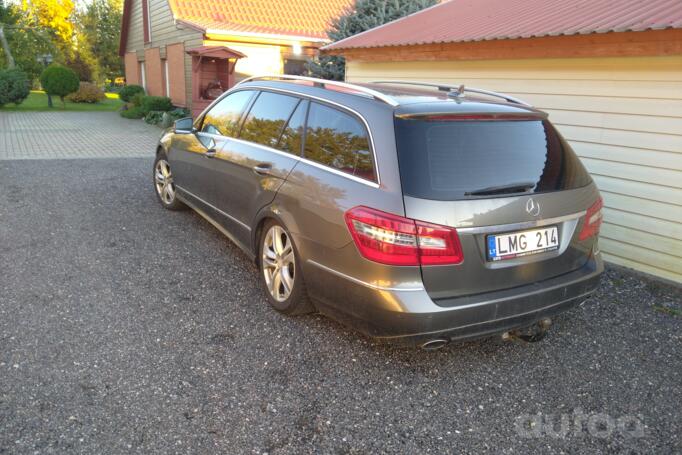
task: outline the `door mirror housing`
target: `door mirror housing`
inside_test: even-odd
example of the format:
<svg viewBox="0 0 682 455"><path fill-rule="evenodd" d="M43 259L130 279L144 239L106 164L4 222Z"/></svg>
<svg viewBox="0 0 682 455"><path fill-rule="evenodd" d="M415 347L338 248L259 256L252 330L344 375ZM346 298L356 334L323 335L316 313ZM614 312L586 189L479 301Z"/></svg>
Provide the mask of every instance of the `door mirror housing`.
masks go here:
<svg viewBox="0 0 682 455"><path fill-rule="evenodd" d="M174 123L174 132L178 134L190 134L196 131L193 126L193 121L191 117L186 117L176 120Z"/></svg>

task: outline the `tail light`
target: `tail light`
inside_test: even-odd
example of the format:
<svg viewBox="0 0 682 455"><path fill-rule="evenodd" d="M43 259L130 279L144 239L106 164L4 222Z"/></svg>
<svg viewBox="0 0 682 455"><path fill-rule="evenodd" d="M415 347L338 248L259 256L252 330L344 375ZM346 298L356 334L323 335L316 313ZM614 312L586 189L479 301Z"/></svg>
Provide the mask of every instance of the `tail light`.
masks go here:
<svg viewBox="0 0 682 455"><path fill-rule="evenodd" d="M587 209L584 223L579 235L579 240L585 240L598 234L599 232L602 221L602 213L603 201L601 196L594 204Z"/></svg>
<svg viewBox="0 0 682 455"><path fill-rule="evenodd" d="M427 223L386 213L378 210L360 206L349 210L345 215L346 222L357 247L363 257L382 264L406 266L458 264L463 261L463 255L458 235L454 228Z"/></svg>

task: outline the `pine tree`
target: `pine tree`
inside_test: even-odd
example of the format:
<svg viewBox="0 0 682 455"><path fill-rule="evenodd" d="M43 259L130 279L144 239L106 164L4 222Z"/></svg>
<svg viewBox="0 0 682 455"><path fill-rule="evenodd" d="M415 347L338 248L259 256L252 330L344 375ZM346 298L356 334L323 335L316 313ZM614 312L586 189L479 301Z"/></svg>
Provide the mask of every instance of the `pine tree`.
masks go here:
<svg viewBox="0 0 682 455"><path fill-rule="evenodd" d="M331 41L337 41L411 14L436 4L438 0L356 0L354 8L332 21L331 26L327 33ZM338 56L322 56L307 63L307 68L311 76L334 80L343 80L345 73L345 58Z"/></svg>

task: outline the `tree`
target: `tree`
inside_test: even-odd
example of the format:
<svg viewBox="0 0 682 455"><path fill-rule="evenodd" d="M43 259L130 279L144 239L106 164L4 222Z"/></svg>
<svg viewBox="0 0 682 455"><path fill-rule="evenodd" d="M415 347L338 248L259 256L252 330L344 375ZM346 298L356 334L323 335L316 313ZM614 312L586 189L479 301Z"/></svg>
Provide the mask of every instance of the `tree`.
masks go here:
<svg viewBox="0 0 682 455"><path fill-rule="evenodd" d="M332 21L331 26L327 33L331 41L337 41L406 16L436 4L438 0L356 0L354 8ZM308 62L306 66L311 75L319 78L335 80L343 80L345 73L345 61L343 57L337 56L323 56L315 60Z"/></svg>
<svg viewBox="0 0 682 455"><path fill-rule="evenodd" d="M96 73L102 78L112 79L121 74L121 60L118 54L118 50L120 35L120 26L122 19L122 11L123 5L122 0L93 0L85 9L77 14L77 38L79 50L82 59L89 63L91 58L96 67Z"/></svg>
<svg viewBox="0 0 682 455"><path fill-rule="evenodd" d="M4 58L7 63L7 67L11 69L15 67L15 63L7 38L4 30L7 23L11 24L16 23L17 19L12 10L4 5L4 1L0 0L0 44L4 53Z"/></svg>
<svg viewBox="0 0 682 455"><path fill-rule="evenodd" d="M0 0L0 23L3 27L9 52L0 52L0 67L12 67L7 57L10 53L16 65L24 71L30 81L37 79L43 69L42 64L35 59L39 55L49 54L56 58L59 54L52 40L52 35L39 27L24 14L19 6L12 4L3 5L2 0Z"/></svg>
<svg viewBox="0 0 682 455"><path fill-rule="evenodd" d="M72 42L74 30L73 23L73 19L75 7L72 0L22 0L22 8L26 15L28 20L32 22L35 26L47 31L52 37L55 44L63 54L69 56L72 49Z"/></svg>
<svg viewBox="0 0 682 455"><path fill-rule="evenodd" d="M64 97L79 90L79 81L78 77L74 71L61 65L56 64L52 64L42 72L40 77L41 85L48 95L48 105L52 108L51 96L58 96L62 102L63 107L65 104Z"/></svg>

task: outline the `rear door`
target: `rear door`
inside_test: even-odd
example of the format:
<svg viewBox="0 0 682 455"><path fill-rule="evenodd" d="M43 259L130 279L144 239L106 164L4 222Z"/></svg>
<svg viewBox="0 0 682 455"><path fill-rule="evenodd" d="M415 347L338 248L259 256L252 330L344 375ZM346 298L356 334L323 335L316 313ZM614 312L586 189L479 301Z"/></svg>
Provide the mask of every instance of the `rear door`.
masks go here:
<svg viewBox="0 0 682 455"><path fill-rule="evenodd" d="M428 292L435 300L506 289L538 282L576 270L586 263L592 250L593 239L579 240L578 232L582 225L586 209L598 199L598 193L588 174L569 146L549 122L539 117L517 116L485 116L429 115L418 117L395 118L401 177L407 217L457 228L464 254L464 262L456 266L422 266L423 281Z"/></svg>
<svg viewBox="0 0 682 455"><path fill-rule="evenodd" d="M248 244L251 225L259 210L273 200L277 191L299 159L301 151L301 138L308 102L297 97L263 90L253 103L240 128L239 134L232 138L226 140L212 161L212 189L210 203L220 210L221 222L241 240Z"/></svg>

